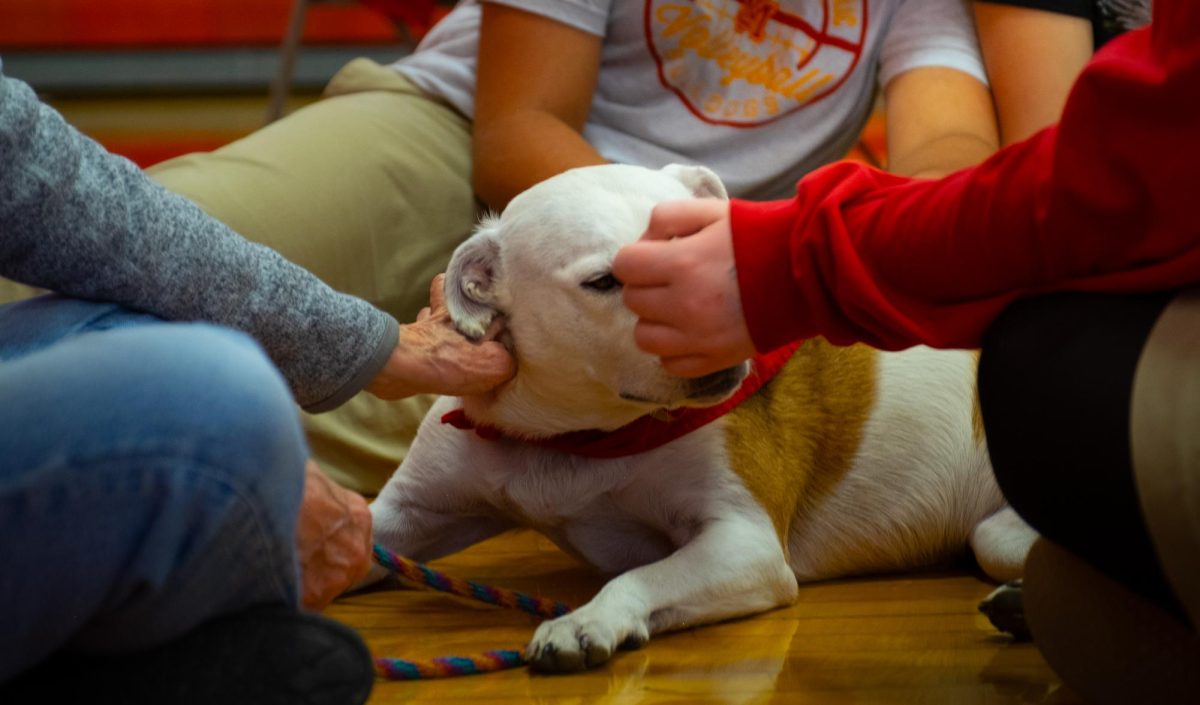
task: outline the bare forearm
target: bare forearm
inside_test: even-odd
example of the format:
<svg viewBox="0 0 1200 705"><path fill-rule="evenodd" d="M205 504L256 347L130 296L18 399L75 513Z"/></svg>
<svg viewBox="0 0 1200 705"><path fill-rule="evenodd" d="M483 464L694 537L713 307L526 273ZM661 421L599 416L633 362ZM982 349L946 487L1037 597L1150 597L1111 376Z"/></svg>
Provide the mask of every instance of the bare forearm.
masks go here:
<svg viewBox="0 0 1200 705"><path fill-rule="evenodd" d="M980 43L994 95L1003 145L1023 140L1059 120L1072 84L1091 56L1093 45L1091 22L1085 18L1009 5L981 2L974 4Z"/></svg>
<svg viewBox="0 0 1200 705"><path fill-rule="evenodd" d="M480 36L473 139L473 185L477 194L493 209L501 209L517 194L540 181L574 167L599 164L605 161L581 135L590 110L599 70L602 37L518 8L496 3L484 3Z"/></svg>
<svg viewBox="0 0 1200 705"><path fill-rule="evenodd" d="M554 175L575 167L600 164L606 161L578 132L553 115L538 110L521 110L492 120L486 127L476 126L473 142L473 185L477 194L491 208L500 210L516 195L531 186Z"/></svg>
<svg viewBox="0 0 1200 705"><path fill-rule="evenodd" d="M902 73L885 86L885 96L889 171L903 176L937 178L979 163L996 151L999 141L991 95L984 84L971 75L952 69L937 67L925 67Z"/></svg>
<svg viewBox="0 0 1200 705"><path fill-rule="evenodd" d="M900 175L921 178L939 178L979 163L995 152L998 146L996 142L975 134L957 133L940 136L904 154L899 155L889 163L889 171Z"/></svg>

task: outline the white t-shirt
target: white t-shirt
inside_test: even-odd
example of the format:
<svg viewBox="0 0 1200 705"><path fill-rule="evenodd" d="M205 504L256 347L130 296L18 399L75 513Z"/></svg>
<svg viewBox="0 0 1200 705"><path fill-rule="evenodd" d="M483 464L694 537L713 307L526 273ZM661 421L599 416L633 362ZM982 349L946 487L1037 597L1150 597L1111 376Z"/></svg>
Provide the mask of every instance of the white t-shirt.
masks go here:
<svg viewBox="0 0 1200 705"><path fill-rule="evenodd" d="M745 198L780 198L793 194L795 182L808 171L842 157L856 140L872 108L876 88L908 69L929 66L949 67L986 81L970 14L963 0L483 0L530 11L604 38L599 77L583 136L608 160L656 168L669 163L699 163L716 170L733 196ZM467 116L473 116L475 69L481 11L479 0L464 0L427 35L414 53L394 66L425 91L443 98Z"/></svg>

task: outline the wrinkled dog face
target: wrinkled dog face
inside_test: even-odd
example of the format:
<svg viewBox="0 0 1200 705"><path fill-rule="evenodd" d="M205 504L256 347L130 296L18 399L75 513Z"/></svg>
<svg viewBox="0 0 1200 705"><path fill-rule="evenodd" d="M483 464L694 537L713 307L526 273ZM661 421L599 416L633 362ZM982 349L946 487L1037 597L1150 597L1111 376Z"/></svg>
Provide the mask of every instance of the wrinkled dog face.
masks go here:
<svg viewBox="0 0 1200 705"><path fill-rule="evenodd" d="M726 198L725 190L713 173L705 168L671 165L659 171L619 164L573 169L537 185L513 199L500 217L484 219L473 236L456 250L447 273L446 290L448 306L457 326L467 335L478 338L496 316L503 316L518 362L518 376L490 399L468 399L471 416L519 432L542 435L586 428L613 429L656 409L713 405L736 390L748 370L745 365L693 381L666 375L657 358L639 350L633 340L634 316L621 302L621 284L611 275L611 263L620 247L636 240L645 229L654 203L697 196Z"/></svg>

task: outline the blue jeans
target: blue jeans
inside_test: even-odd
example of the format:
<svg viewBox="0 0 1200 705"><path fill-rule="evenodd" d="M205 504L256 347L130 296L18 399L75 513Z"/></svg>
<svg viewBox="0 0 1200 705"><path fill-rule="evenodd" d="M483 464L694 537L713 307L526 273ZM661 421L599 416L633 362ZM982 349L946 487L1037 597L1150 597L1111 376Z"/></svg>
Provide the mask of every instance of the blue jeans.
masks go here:
<svg viewBox="0 0 1200 705"><path fill-rule="evenodd" d="M0 307L0 682L63 649L119 653L167 642L209 618L260 604L297 604L299 583L294 543L307 452L290 391L261 349L245 335L207 325L172 323L109 305L49 296Z"/></svg>

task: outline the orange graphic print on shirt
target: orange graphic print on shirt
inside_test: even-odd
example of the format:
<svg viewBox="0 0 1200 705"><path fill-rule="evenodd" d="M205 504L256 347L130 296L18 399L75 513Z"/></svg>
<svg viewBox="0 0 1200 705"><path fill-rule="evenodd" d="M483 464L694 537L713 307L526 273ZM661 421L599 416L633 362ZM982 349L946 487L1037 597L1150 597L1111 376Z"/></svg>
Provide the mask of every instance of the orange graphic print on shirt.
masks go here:
<svg viewBox="0 0 1200 705"><path fill-rule="evenodd" d="M645 32L650 51L657 62L660 80L700 119L715 124L750 127L767 123L822 100L843 84L857 66L862 53L868 22L867 0L645 0Z"/></svg>

